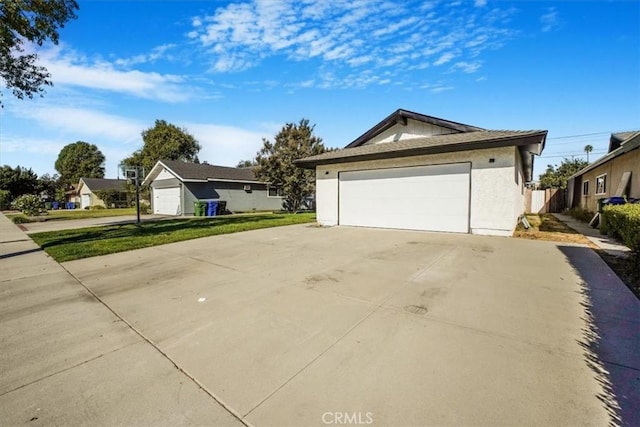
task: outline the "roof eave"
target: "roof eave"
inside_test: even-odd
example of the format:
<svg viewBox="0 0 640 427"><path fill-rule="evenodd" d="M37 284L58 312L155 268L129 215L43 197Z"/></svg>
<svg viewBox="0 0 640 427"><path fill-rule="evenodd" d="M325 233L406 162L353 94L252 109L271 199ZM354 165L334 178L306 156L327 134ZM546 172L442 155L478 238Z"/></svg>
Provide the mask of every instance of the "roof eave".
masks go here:
<svg viewBox="0 0 640 427"><path fill-rule="evenodd" d="M441 145L433 147L417 147L394 151L357 154L350 156L335 158L312 160L299 159L294 162L299 168L312 169L320 165L345 163L393 158L407 157L420 155L435 154L493 148L499 148L511 146L516 146L525 151L535 154L541 154L546 139L547 131L542 131L525 137L519 136L496 138L478 142L464 143ZM539 145L543 146L539 149L532 149Z"/></svg>

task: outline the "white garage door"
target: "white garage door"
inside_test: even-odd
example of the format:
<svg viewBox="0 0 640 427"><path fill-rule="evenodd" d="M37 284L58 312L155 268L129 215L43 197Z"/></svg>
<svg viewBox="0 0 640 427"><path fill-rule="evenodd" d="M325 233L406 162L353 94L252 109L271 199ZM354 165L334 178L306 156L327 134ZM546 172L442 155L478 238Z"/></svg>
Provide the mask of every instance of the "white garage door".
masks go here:
<svg viewBox="0 0 640 427"><path fill-rule="evenodd" d="M181 215L180 196L180 187L171 187L169 188L153 188L154 202L153 208L155 214L174 215Z"/></svg>
<svg viewBox="0 0 640 427"><path fill-rule="evenodd" d="M470 163L457 163L454 164L341 172L339 176L339 223L343 225L468 233L469 227Z"/></svg>

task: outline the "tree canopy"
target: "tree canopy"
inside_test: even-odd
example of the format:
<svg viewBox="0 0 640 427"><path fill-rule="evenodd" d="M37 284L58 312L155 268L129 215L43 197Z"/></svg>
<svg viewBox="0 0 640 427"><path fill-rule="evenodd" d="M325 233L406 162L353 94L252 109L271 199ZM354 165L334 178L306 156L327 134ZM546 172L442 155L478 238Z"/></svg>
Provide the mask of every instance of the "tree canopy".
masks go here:
<svg viewBox="0 0 640 427"><path fill-rule="evenodd" d="M103 178L105 173L104 165L105 157L100 151L97 146L83 141L77 141L62 148L55 163L55 168L60 175L60 180L63 184L68 185L77 184L82 177L91 178Z"/></svg>
<svg viewBox="0 0 640 427"><path fill-rule="evenodd" d="M13 168L9 165L5 165L0 168L0 190L7 190L10 194L10 199L12 200L24 194L35 194L38 190L39 185L37 176L32 169L28 169L20 166Z"/></svg>
<svg viewBox="0 0 640 427"><path fill-rule="evenodd" d="M299 168L294 165L294 161L301 158L322 153L327 150L322 143L322 139L313 134L315 126L309 125L309 120L303 119L298 123L287 123L275 137L274 144L263 138L263 146L256 156L257 165L255 171L258 178L271 184L282 188L283 196L283 208L290 211L297 212L303 207L304 199L315 193L315 171Z"/></svg>
<svg viewBox="0 0 640 427"><path fill-rule="evenodd" d="M145 173L148 173L158 160L178 160L190 162L198 162L197 154L201 148L197 140L184 128L180 128L163 120L156 120L154 127L147 129L142 132L142 136L144 144L142 149L136 151L129 157L123 160L123 163L130 166L143 166Z"/></svg>
<svg viewBox="0 0 640 427"><path fill-rule="evenodd" d="M43 95L45 86L52 86L50 75L46 68L37 64L38 57L36 53L26 53L23 45L25 41L41 46L44 42L50 41L58 45L59 37L58 29L63 28L66 22L77 17L75 11L79 8L76 0L3 0L0 4L0 75L6 88L11 90L18 99L31 98L36 94Z"/></svg>
<svg viewBox="0 0 640 427"><path fill-rule="evenodd" d="M236 167L239 168L245 168L257 166L257 162L254 160L243 160L239 161Z"/></svg>
<svg viewBox="0 0 640 427"><path fill-rule="evenodd" d="M565 159L561 162L560 166L554 165L548 165L544 173L540 175L540 189L555 188L565 189L567 186L567 182L569 177L588 165L587 161L580 159Z"/></svg>

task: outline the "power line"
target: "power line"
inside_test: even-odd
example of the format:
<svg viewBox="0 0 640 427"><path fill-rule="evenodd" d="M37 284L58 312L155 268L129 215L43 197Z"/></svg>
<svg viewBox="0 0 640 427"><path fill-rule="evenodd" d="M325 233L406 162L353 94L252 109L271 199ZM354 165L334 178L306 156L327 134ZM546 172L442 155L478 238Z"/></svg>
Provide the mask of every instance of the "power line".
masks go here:
<svg viewBox="0 0 640 427"><path fill-rule="evenodd" d="M561 136L557 137L547 138L547 140L566 139L582 137L612 134L624 132L629 132L637 130L637 129L630 129L626 130L608 131L600 132L583 134L569 135Z"/></svg>

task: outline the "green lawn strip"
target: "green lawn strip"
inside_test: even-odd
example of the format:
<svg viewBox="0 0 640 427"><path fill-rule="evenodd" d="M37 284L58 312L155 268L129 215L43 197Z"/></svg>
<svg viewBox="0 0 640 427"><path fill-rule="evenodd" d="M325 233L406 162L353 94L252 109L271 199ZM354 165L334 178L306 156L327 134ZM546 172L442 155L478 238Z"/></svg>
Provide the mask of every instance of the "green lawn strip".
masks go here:
<svg viewBox="0 0 640 427"><path fill-rule="evenodd" d="M315 222L315 213L302 213L300 214L270 214L231 216L224 216L212 218L200 218L167 220L142 223L138 225L132 224L116 225L31 234L30 237L58 262L62 262L142 248L210 236L272 227Z"/></svg>
<svg viewBox="0 0 640 427"><path fill-rule="evenodd" d="M118 216L135 215L137 210L134 208L125 208L123 209L96 209L92 210L86 209L64 210L49 210L46 214L32 217L28 217L33 221L38 222L84 219L91 218L98 218ZM15 216L24 215L20 213L9 213L5 215L10 219Z"/></svg>

